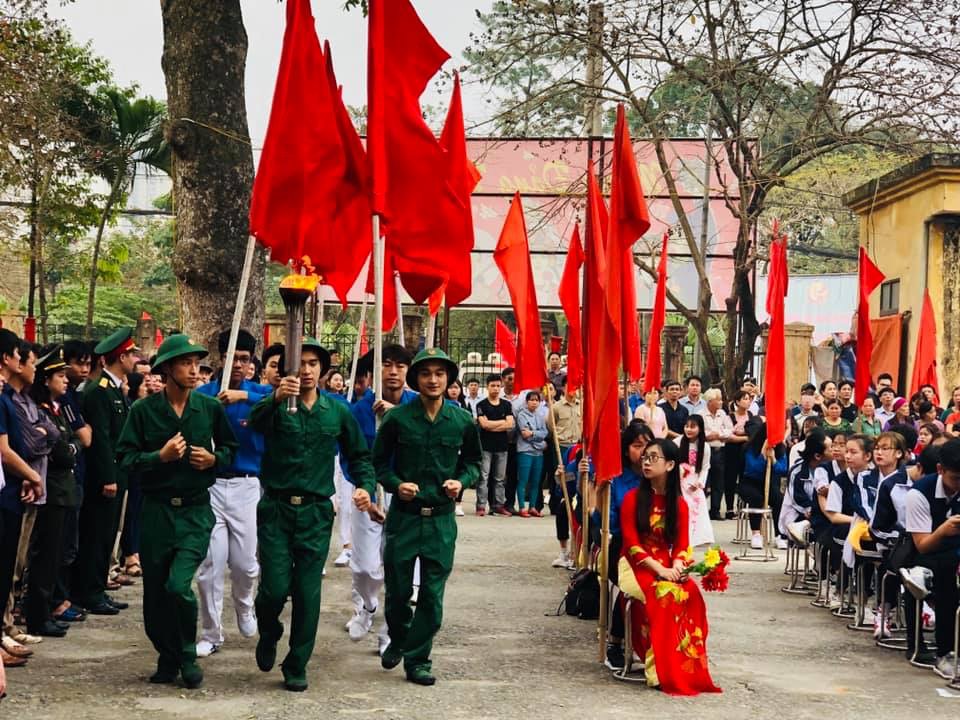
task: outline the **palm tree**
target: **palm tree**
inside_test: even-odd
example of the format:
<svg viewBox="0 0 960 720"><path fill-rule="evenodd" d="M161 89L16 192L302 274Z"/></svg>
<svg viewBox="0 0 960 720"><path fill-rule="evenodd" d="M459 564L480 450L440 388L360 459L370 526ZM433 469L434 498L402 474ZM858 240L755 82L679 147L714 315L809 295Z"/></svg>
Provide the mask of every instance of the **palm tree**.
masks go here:
<svg viewBox="0 0 960 720"><path fill-rule="evenodd" d="M132 187L137 168L141 165L170 173L170 152L163 133L166 111L165 104L150 97L132 100L128 93L111 88L103 92L104 106L103 123L97 128L99 156L93 170L110 184L110 190L101 213L93 251L88 296L86 323L84 337L89 340L92 331L99 258L104 230L117 204Z"/></svg>

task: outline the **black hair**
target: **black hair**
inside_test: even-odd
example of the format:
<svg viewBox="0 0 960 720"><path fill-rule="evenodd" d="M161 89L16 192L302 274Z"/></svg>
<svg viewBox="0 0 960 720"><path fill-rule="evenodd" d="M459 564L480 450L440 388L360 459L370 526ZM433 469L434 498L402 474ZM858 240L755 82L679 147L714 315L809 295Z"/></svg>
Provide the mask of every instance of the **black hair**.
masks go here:
<svg viewBox="0 0 960 720"><path fill-rule="evenodd" d="M825 435L833 441L835 441L839 438L843 438L845 443L849 432L841 427L837 428L827 427L825 430Z"/></svg>
<svg viewBox="0 0 960 720"><path fill-rule="evenodd" d="M273 343L264 350L262 357L262 365L265 366L271 357L278 356L278 363L282 368L285 346L281 343Z"/></svg>
<svg viewBox="0 0 960 720"><path fill-rule="evenodd" d="M413 357L410 351L402 345L396 344L383 345L382 352L382 362L390 362L410 366L412 362Z"/></svg>
<svg viewBox="0 0 960 720"><path fill-rule="evenodd" d="M501 374L495 373L491 373L486 376L485 384L489 384L492 382L502 382L502 378Z"/></svg>
<svg viewBox="0 0 960 720"><path fill-rule="evenodd" d="M8 329L0 328L0 360L4 356L13 356L15 351L19 351L20 341L17 335Z"/></svg>
<svg viewBox="0 0 960 720"><path fill-rule="evenodd" d="M525 402L529 400L534 397L539 400L542 400L542 396L539 390L531 390L526 393L524 400Z"/></svg>
<svg viewBox="0 0 960 720"><path fill-rule="evenodd" d="M444 392L444 396L445 398L454 402L461 408L468 409L464 397L464 390L463 385L459 379L453 379L447 386ZM449 398L448 393L449 389L455 385L460 388L460 393L456 399Z"/></svg>
<svg viewBox="0 0 960 720"><path fill-rule="evenodd" d="M142 374L137 372L127 373L126 377L128 386L127 393L127 397L131 402L136 400L139 389L146 377Z"/></svg>
<svg viewBox="0 0 960 720"><path fill-rule="evenodd" d="M559 352L555 351L551 351L548 355L548 360L552 358L555 354L558 358L558 359L562 359L561 355Z"/></svg>
<svg viewBox="0 0 960 720"><path fill-rule="evenodd" d="M802 395L810 395L815 394L817 390L816 386L811 383L806 383L801 386L800 393Z"/></svg>
<svg viewBox="0 0 960 720"><path fill-rule="evenodd" d="M831 399L827 399L822 402L822 406L825 408L830 407L834 405L841 405L840 401L835 398Z"/></svg>
<svg viewBox="0 0 960 720"><path fill-rule="evenodd" d="M670 440L661 437L649 443L645 452L656 445L666 462L673 462L673 468L667 473L666 492L665 523L664 534L668 543L674 543L677 538L680 492L680 485L679 448ZM640 482L636 491L637 495L637 506L636 523L638 535L642 537L650 533L650 509L652 502L653 492L650 480L641 474Z"/></svg>
<svg viewBox="0 0 960 720"><path fill-rule="evenodd" d="M244 329L239 329L235 350L254 354L256 349L256 340L252 334ZM230 331L226 330L220 333L218 337L218 350L221 355L225 355L227 351L229 343Z"/></svg>
<svg viewBox="0 0 960 720"><path fill-rule="evenodd" d="M896 396L896 391L892 387L886 386L878 390L877 394L878 400L881 395L887 393L891 394Z"/></svg>
<svg viewBox="0 0 960 720"><path fill-rule="evenodd" d="M622 465L624 469L630 467L629 448L640 436L646 438L648 444L654 440L655 436L651 428L644 422L638 419L634 419L621 431L621 445Z"/></svg>
<svg viewBox="0 0 960 720"><path fill-rule="evenodd" d="M65 362L70 363L75 361L80 362L86 359L92 359L89 346L81 340L72 339L66 340L63 344L63 356Z"/></svg>
<svg viewBox="0 0 960 720"><path fill-rule="evenodd" d="M855 387L853 382L848 379L842 379L838 384L838 389L841 389L846 386L853 388Z"/></svg>
<svg viewBox="0 0 960 720"><path fill-rule="evenodd" d="M809 432L812 433L821 429L823 424L821 418L817 416L809 416L805 417L799 428L799 435L801 439L805 438L808 434L804 431L804 427L809 423L813 425L813 426Z"/></svg>
<svg viewBox="0 0 960 720"><path fill-rule="evenodd" d="M704 459L705 431L703 416L696 413L686 417L685 424L690 423L697 425L699 432L696 442L696 449L697 457L695 469L698 473L701 471ZM686 461L689 456L690 441L684 432L681 437L679 448L679 454L682 461Z"/></svg>
<svg viewBox="0 0 960 720"><path fill-rule="evenodd" d="M255 355L251 358L251 362L254 370L253 377L258 379L262 370L262 365L259 359Z"/></svg>
<svg viewBox="0 0 960 720"><path fill-rule="evenodd" d="M811 432L805 439L805 444L804 449L799 453L804 462L809 463L815 455L824 455L826 451L826 435L818 429Z"/></svg>
<svg viewBox="0 0 960 720"><path fill-rule="evenodd" d="M960 472L960 438L954 438L939 446L939 464L945 469L954 472Z"/></svg>
<svg viewBox="0 0 960 720"><path fill-rule="evenodd" d="M852 434L847 437L847 444L852 443L856 443L860 445L862 451L868 456L873 453L874 441L872 437L864 434Z"/></svg>
<svg viewBox="0 0 960 720"><path fill-rule="evenodd" d="M760 456L763 445L767 440L767 427L765 422L754 425L752 433L749 434L748 439L745 445L745 451L750 450Z"/></svg>
<svg viewBox="0 0 960 720"><path fill-rule="evenodd" d="M684 387L688 387L691 382L695 380L699 382L702 387L703 383L702 379L699 375L691 374L685 378Z"/></svg>
<svg viewBox="0 0 960 720"><path fill-rule="evenodd" d="M873 402L875 406L879 406L879 399L876 395L872 393L868 393L868 394L864 396L863 400L861 400L861 406L865 400L869 399Z"/></svg>
<svg viewBox="0 0 960 720"><path fill-rule="evenodd" d="M832 384L836 386L837 384L833 379L828 379L820 383L819 389L822 394L828 385Z"/></svg>
<svg viewBox="0 0 960 720"><path fill-rule="evenodd" d="M752 398L751 393L745 390L739 390L734 394L733 399L733 404L738 402L745 397Z"/></svg>
<svg viewBox="0 0 960 720"><path fill-rule="evenodd" d="M884 380L889 380L892 384L893 378L891 374L886 372L882 372L877 377L877 384Z"/></svg>
<svg viewBox="0 0 960 720"><path fill-rule="evenodd" d="M678 387L682 387L682 384L676 380L672 379L666 381L663 386L665 390L675 386Z"/></svg>
<svg viewBox="0 0 960 720"><path fill-rule="evenodd" d="M921 451L917 459L917 461L923 475L928 475L937 473L937 467L941 462L943 445L936 445L930 444Z"/></svg>
<svg viewBox="0 0 960 720"><path fill-rule="evenodd" d="M923 400L923 401L919 403L918 408L919 415L922 416L927 413L931 412L934 408L933 404L927 400Z"/></svg>
<svg viewBox="0 0 960 720"><path fill-rule="evenodd" d="M937 424L932 422L926 422L920 426L919 430L925 429L930 433L931 437L931 442L943 436L943 432L942 432ZM919 436L919 431L918 429L918 438Z"/></svg>
<svg viewBox="0 0 960 720"><path fill-rule="evenodd" d="M516 370L512 367L508 366L501 371L501 376L504 377L508 375L514 375Z"/></svg>
<svg viewBox="0 0 960 720"><path fill-rule="evenodd" d="M467 378L464 384L468 385L471 383L475 382L479 385L480 382L478 378L474 376L470 376L472 377Z"/></svg>

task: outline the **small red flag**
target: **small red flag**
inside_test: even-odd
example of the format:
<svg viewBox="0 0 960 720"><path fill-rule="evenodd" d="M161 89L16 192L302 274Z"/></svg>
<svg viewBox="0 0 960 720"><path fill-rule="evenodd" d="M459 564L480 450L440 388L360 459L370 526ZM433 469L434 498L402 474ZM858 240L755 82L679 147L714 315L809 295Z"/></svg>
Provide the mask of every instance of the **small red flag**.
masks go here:
<svg viewBox="0 0 960 720"><path fill-rule="evenodd" d="M503 226L494 254L494 259L508 287L517 323L517 359L515 377L516 387L522 389L543 387L547 381L545 356L536 293L520 194L516 192Z"/></svg>
<svg viewBox="0 0 960 720"><path fill-rule="evenodd" d="M572 234L561 280L558 289L558 296L569 326L567 354L567 377L568 389L573 390L579 389L583 385L584 367L580 314L580 269L584 262L584 255L580 238L579 224L575 224Z"/></svg>
<svg viewBox="0 0 960 720"><path fill-rule="evenodd" d="M620 318L617 324L622 340L621 354L624 371L631 380L639 380L642 371L640 343L636 304L636 268L633 258L632 246L650 227L649 213L639 176L623 104L618 104L612 163L612 182L610 202L609 253L611 259L617 257L614 253L619 253L619 261L608 266L607 285L608 305L613 309L613 295L619 295Z"/></svg>
<svg viewBox="0 0 960 720"><path fill-rule="evenodd" d="M516 364L516 336L512 333L507 325L497 316L495 326L495 352L499 353L503 362L506 366L515 368Z"/></svg>
<svg viewBox="0 0 960 720"><path fill-rule="evenodd" d="M780 233L778 223L775 222L770 250L770 265L768 273L768 282L766 308L769 315L769 328L764 380L765 403L767 418L767 443L772 447L784 441L786 429L785 347L784 326L784 308L788 287L788 272L786 250L786 237Z"/></svg>
<svg viewBox="0 0 960 720"><path fill-rule="evenodd" d="M859 291L856 356L855 379L855 391L859 400L865 397L870 391L872 384L870 363L872 358L873 342L869 313L869 295L885 280L885 276L868 257L865 247L861 246L859 252Z"/></svg>
<svg viewBox="0 0 960 720"><path fill-rule="evenodd" d="M937 396L939 399L939 386L937 374L937 353L936 320L932 303L927 289L924 294L924 298L920 321L910 389L911 396L920 391L920 387L924 385L932 385Z"/></svg>
<svg viewBox="0 0 960 720"><path fill-rule="evenodd" d="M661 251L657 273L657 283L653 314L648 342L647 359L644 375L644 393L659 387L662 377L661 336L665 321L666 307L666 293L669 233L664 232Z"/></svg>
<svg viewBox="0 0 960 720"><path fill-rule="evenodd" d="M158 326L155 331L155 335L154 342L156 347L159 347L162 343L164 338L162 332Z"/></svg>
<svg viewBox="0 0 960 720"><path fill-rule="evenodd" d="M385 254L384 265L382 332L389 332L396 324L399 312L392 258L389 254ZM372 261L369 266L365 289L368 294L375 295L374 274L374 266Z"/></svg>
<svg viewBox="0 0 960 720"><path fill-rule="evenodd" d="M369 344L367 336L367 329L365 319L361 324L359 332L360 334L360 343L359 352L361 357L367 354L369 350Z"/></svg>

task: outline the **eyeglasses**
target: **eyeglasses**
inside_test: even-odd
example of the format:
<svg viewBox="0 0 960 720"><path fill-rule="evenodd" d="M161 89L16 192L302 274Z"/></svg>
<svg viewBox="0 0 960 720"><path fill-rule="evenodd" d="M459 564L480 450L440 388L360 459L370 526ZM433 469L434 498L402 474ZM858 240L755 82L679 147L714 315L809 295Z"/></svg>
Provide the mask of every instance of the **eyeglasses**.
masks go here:
<svg viewBox="0 0 960 720"><path fill-rule="evenodd" d="M652 464L657 462L663 459L663 456L655 453L651 454L645 454L642 458L642 463L648 463Z"/></svg>
<svg viewBox="0 0 960 720"><path fill-rule="evenodd" d="M879 445L874 448L875 451L893 451L897 448L895 448L891 446L879 446Z"/></svg>

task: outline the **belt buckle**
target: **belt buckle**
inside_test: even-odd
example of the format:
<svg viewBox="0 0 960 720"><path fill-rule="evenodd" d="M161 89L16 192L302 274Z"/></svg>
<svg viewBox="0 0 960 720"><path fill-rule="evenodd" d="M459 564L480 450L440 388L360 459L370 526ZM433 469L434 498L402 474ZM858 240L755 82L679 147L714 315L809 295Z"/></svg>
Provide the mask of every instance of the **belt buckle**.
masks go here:
<svg viewBox="0 0 960 720"><path fill-rule="evenodd" d="M180 497L174 497L170 499L170 503L172 507L178 507L176 508L182 507L183 503L183 499Z"/></svg>
<svg viewBox="0 0 960 720"><path fill-rule="evenodd" d="M289 501L291 505L298 506L302 505L304 500L303 496L290 496Z"/></svg>
<svg viewBox="0 0 960 720"><path fill-rule="evenodd" d="M419 513L423 517L429 517L433 515L433 507L421 507Z"/></svg>

